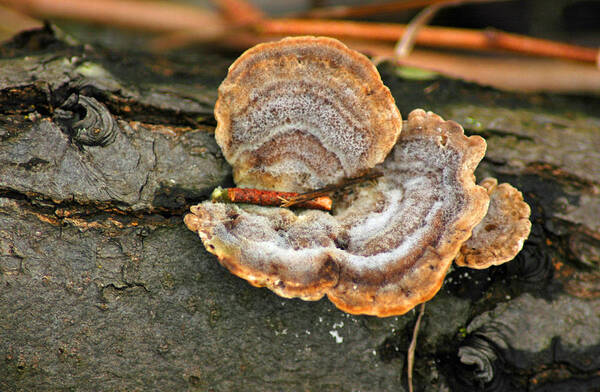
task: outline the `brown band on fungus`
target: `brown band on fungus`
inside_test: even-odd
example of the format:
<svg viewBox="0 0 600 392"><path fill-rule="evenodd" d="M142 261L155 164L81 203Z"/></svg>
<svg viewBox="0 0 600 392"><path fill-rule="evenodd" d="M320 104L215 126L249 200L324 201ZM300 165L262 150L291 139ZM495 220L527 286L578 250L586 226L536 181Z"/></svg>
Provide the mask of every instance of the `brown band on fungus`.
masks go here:
<svg viewBox="0 0 600 392"><path fill-rule="evenodd" d="M517 255L522 248L524 242L529 235L531 227L529 205L525 202L521 193L509 184L505 183L498 185L496 178L487 178L481 181L480 185L485 188L490 196L490 203L488 211L485 217L474 229L471 237L463 245L455 261L457 265L478 269L482 269L501 264L511 260Z"/></svg>
<svg viewBox="0 0 600 392"><path fill-rule="evenodd" d="M228 75L219 88L219 96L215 108L215 116L218 122L215 137L229 163L234 167L234 180L238 186L282 191L303 192L322 187L346 178L359 176L383 160L395 143L402 127L401 117L388 88L384 86L376 69L365 56L348 48L337 40L323 37L294 37L271 43L260 44L248 50L230 66ZM325 160L330 164L319 164Z"/></svg>
<svg viewBox="0 0 600 392"><path fill-rule="evenodd" d="M474 183L473 171L485 153L486 145L484 140L479 136L466 137L460 125L419 109L410 113L397 144L380 168L383 172L385 181L377 183L379 201L374 203L374 211L367 211L362 217L357 213L367 204L364 197L358 197L341 216L355 217L349 232L370 232L368 236L355 235L355 244L349 246L349 252L366 256L373 262L379 259L388 259L383 265L373 265L368 274L353 267L353 262L346 266L347 274L341 274L338 286L327 295L342 310L352 313L374 314L380 316L403 314L418 304L432 298L439 289L450 265L461 245L470 235L472 229L484 216L489 200L485 190ZM358 285L354 281L367 278L365 282ZM389 217L389 221L378 221L385 216ZM382 208L381 198L385 199L386 206Z"/></svg>
<svg viewBox="0 0 600 392"><path fill-rule="evenodd" d="M458 124L416 109L409 116L402 133L390 155L378 168L384 175L375 182L357 185L337 203L333 214L313 210L296 212L278 208L205 202L193 207L192 212L185 217L186 226L199 234L207 250L215 254L226 268L256 286L264 286L285 297L299 297L306 300L316 300L326 294L338 308L351 313L384 316L403 314L418 304L428 300L437 292L452 261L456 256L462 243L470 237L473 227L483 219L490 199L485 189L475 184L473 171L485 153L485 141L477 136L466 137Z"/></svg>
<svg viewBox="0 0 600 392"><path fill-rule="evenodd" d="M257 287L267 287L279 295L286 298L297 297L307 300L318 300L337 282L338 265L332 262L328 253L321 250L335 247L334 238L338 235L339 227L331 215L322 211L312 210L297 214L287 209L247 205L241 206L230 204L205 202L191 208L191 214L186 215L185 222L188 227L198 233L208 251L215 254L221 263L233 273Z"/></svg>

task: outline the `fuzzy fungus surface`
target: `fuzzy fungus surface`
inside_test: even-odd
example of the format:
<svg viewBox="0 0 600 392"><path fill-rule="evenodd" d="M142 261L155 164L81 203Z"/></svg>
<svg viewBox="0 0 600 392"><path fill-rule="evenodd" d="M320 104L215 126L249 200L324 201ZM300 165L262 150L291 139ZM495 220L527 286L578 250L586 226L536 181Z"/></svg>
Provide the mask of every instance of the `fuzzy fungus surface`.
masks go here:
<svg viewBox="0 0 600 392"><path fill-rule="evenodd" d="M220 262L234 274L259 287L266 287L283 297L316 300L326 296L342 311L382 317L403 314L436 295L452 262L487 213L492 191L475 183L474 171L486 152L486 141L478 136L465 136L461 125L420 109L412 110L403 126L388 90L382 85L377 72L367 60L333 39L301 37L259 46L246 52L231 67L227 78L219 90L219 98L215 112L219 122L216 137L233 169L237 185L286 191L300 191L336 182L375 166L383 175L375 181L355 185L336 199L331 212L206 201L193 207L184 220L189 229L199 234L207 250L217 256ZM324 104L325 118L311 112L320 110L314 102ZM505 231L491 231L490 236L499 235Z"/></svg>
<svg viewBox="0 0 600 392"><path fill-rule="evenodd" d="M374 65L363 55L348 48L337 40L323 37L295 37L276 42L257 45L244 53L232 64L226 78L219 88L219 96L215 108L215 116L218 122L215 135L225 157L234 169L234 181L241 187L300 192L322 187L348 177L356 177L384 160L396 141L402 126L402 119L389 90L382 82Z"/></svg>
<svg viewBox="0 0 600 392"><path fill-rule="evenodd" d="M429 300L439 289L446 273L460 246L471 234L472 229L486 214L489 199L486 190L474 183L473 171L485 153L485 141L478 136L466 137L458 124L445 121L435 114L417 110L410 114L405 128L392 152L380 167L384 174L377 182L356 187L351 194L340 200L333 214L314 210L299 211L279 208L206 202L193 207L185 219L188 227L199 234L208 250L217 255L221 263L234 273L256 286L266 286L281 296L317 300L326 294L339 309L352 313L385 316L405 313L421 302Z"/></svg>

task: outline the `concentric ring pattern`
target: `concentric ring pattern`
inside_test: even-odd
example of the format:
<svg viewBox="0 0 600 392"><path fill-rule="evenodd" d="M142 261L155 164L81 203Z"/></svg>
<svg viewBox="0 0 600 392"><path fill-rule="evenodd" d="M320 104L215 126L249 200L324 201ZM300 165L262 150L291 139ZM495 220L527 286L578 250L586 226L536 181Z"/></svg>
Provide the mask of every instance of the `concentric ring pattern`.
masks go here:
<svg viewBox="0 0 600 392"><path fill-rule="evenodd" d="M265 286L282 296L316 300L325 295L338 307L346 312L382 316L402 314L435 295L462 243L469 238L473 229L483 218L487 210L489 198L485 189L475 184L473 172L485 153L486 142L479 136L466 137L458 124L422 110L415 110L410 115L396 146L379 168L385 174L375 183L357 186L341 200L336 200L333 214L315 210L302 210L205 202L193 207L185 219L187 226L199 234L207 250L217 255L221 263L233 273L258 286Z"/></svg>
<svg viewBox="0 0 600 392"><path fill-rule="evenodd" d="M215 135L225 157L234 169L234 180L238 186L301 192L338 182L344 178L358 176L383 161L398 138L402 125L401 116L388 88L384 86L376 69L365 56L348 48L337 40L321 37L294 37L271 43L260 44L248 50L233 63L226 78L220 87L215 113L218 124Z"/></svg>

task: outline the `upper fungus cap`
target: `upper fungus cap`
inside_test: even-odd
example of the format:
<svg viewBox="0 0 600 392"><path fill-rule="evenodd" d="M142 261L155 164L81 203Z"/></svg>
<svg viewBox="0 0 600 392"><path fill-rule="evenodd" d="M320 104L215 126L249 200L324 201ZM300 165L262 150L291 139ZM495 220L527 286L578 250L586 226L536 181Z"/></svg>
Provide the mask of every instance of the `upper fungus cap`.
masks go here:
<svg viewBox="0 0 600 392"><path fill-rule="evenodd" d="M219 94L215 109L215 114L218 124L214 135L228 162L233 166L235 183L241 187L300 192L318 188L337 182L346 177L356 177L384 160L396 141L402 126L402 120L389 89L384 86L376 69L369 59L334 39L322 37L294 37L275 42L260 44L246 51L231 65L227 76L219 88Z"/></svg>
<svg viewBox="0 0 600 392"><path fill-rule="evenodd" d="M457 265L480 269L488 268L493 265L498 265L511 260L520 252L526 239L529 235L531 227L530 217L530 207L524 200L520 191L506 183L499 184L495 178L487 178L481 181L480 185L486 189L490 197L490 204L487 213L484 218L474 229L471 237L463 245L455 261Z"/></svg>
<svg viewBox="0 0 600 392"><path fill-rule="evenodd" d="M471 236L472 229L482 220L487 210L489 199L486 189L475 184L473 172L485 153L486 143L480 136L466 137L458 124L419 109L410 114L397 143L387 158L379 167L384 175L377 182L355 187L352 192L337 202L332 214L314 210L291 210L279 208L206 202L194 206L184 220L188 227L199 234L207 250L215 254L230 271L257 286L265 286L282 296L316 300L326 294L337 307L349 313L388 316L402 314L434 296L440 287L451 263L459 251L461 244ZM320 160L317 164L328 165L329 161Z"/></svg>

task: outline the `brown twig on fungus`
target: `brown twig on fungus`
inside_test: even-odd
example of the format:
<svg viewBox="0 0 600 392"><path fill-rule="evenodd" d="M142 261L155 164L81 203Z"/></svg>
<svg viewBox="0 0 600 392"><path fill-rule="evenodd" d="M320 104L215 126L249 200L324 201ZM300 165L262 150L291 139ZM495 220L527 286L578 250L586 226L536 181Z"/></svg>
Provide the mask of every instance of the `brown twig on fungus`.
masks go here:
<svg viewBox="0 0 600 392"><path fill-rule="evenodd" d="M266 206L275 206L286 207L285 203L300 194L293 192L285 192L247 188L225 188L217 187L213 192L210 199L214 202L245 203ZM329 211L332 207L332 199L326 195L303 201L304 202L293 204L296 207Z"/></svg>
<svg viewBox="0 0 600 392"><path fill-rule="evenodd" d="M340 190L349 186L353 185L370 180L372 180L382 176L383 174L379 172L373 172L362 176L350 179L348 179L343 183L339 185L332 185L312 191L301 194L287 199L282 205L284 207L288 207L292 206L301 205L309 201L332 193Z"/></svg>

